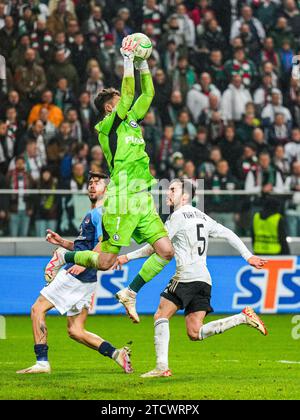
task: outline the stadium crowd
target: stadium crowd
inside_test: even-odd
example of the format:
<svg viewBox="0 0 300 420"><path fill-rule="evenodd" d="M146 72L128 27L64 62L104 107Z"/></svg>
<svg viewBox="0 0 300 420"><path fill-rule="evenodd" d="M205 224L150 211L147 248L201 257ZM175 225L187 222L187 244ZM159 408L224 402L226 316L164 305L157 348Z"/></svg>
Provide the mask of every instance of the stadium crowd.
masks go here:
<svg viewBox="0 0 300 420"><path fill-rule="evenodd" d="M6 58L6 79L1 71L0 102L0 188L13 188L22 191L19 195L0 195L0 233L13 236L44 235L46 226L64 233L74 235L78 227L74 222L75 203L72 196L26 195L26 188L85 190L88 170L107 171L105 162L93 128L98 119L92 100L100 89L111 86L120 88L123 64L119 50L123 37L134 32L143 32L151 38L154 48L149 61L156 92L153 105L142 123L144 136L153 174L158 178L188 177L193 179L204 178L206 189L233 191L241 189L260 195L250 198L223 195L209 196L206 200L206 210L218 220L241 234L248 234L252 209L261 207L263 196L271 192L290 192L290 197L282 200L291 235L300 237L300 77L292 76L293 57L300 51L300 1L292 0L96 0L92 1L70 0L0 0L0 54Z"/></svg>

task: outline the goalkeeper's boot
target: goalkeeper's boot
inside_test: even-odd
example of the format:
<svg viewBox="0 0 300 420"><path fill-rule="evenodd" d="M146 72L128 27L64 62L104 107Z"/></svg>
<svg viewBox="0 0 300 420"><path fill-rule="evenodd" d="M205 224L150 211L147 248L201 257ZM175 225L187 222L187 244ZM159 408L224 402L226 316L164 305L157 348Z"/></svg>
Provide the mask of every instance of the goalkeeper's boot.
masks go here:
<svg viewBox="0 0 300 420"><path fill-rule="evenodd" d="M268 333L266 328L263 322L251 307L247 307L241 312L245 315L247 324L252 327L257 329L260 333L266 336Z"/></svg>
<svg viewBox="0 0 300 420"><path fill-rule="evenodd" d="M46 373L50 374L51 372L51 368L49 362L37 362L36 364L26 369L20 370L15 373L20 374L37 374Z"/></svg>
<svg viewBox="0 0 300 420"><path fill-rule="evenodd" d="M136 293L132 291L127 288L121 290L115 295L117 300L124 306L126 310L128 315L132 320L135 323L139 323L140 321L139 317L136 310Z"/></svg>
<svg viewBox="0 0 300 420"><path fill-rule="evenodd" d="M45 279L47 283L49 283L53 281L61 267L65 265L66 263L64 258L65 254L68 251L64 248L60 247L54 251L53 256L47 265L45 271Z"/></svg>
<svg viewBox="0 0 300 420"><path fill-rule="evenodd" d="M146 378L161 377L168 377L172 376L172 374L171 370L167 368L168 369L162 369L156 368L146 373L141 375L142 378Z"/></svg>
<svg viewBox="0 0 300 420"><path fill-rule="evenodd" d="M133 373L133 371L130 358L131 352L131 351L128 347L124 347L116 350L113 355L113 359L124 371L124 372L128 374Z"/></svg>

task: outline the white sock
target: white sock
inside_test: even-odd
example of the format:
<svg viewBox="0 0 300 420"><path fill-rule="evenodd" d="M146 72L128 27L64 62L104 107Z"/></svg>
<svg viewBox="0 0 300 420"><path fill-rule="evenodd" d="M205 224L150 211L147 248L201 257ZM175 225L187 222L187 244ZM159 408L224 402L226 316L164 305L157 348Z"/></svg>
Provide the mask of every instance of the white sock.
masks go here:
<svg viewBox="0 0 300 420"><path fill-rule="evenodd" d="M169 320L165 318L162 318L155 321L154 326L155 332L154 337L156 356L156 366L158 369L167 370L168 368L168 351L170 335L169 326Z"/></svg>
<svg viewBox="0 0 300 420"><path fill-rule="evenodd" d="M214 321L213 321L202 326L199 331L199 340L202 340L217 334L220 334L230 329L246 323L246 318L244 314L241 313L236 315L222 319Z"/></svg>
<svg viewBox="0 0 300 420"><path fill-rule="evenodd" d="M41 366L46 367L49 365L49 361L37 361L36 365L37 364Z"/></svg>

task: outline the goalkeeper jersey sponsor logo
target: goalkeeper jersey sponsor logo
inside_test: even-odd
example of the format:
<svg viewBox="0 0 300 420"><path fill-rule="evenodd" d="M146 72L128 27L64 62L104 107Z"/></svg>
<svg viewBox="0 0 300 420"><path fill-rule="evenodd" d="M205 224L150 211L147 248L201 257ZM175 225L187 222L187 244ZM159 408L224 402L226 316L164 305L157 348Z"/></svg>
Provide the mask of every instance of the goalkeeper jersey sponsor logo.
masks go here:
<svg viewBox="0 0 300 420"><path fill-rule="evenodd" d="M139 138L132 136L126 136L125 139L126 144L131 143L136 145L140 145L145 143L144 139L143 138Z"/></svg>

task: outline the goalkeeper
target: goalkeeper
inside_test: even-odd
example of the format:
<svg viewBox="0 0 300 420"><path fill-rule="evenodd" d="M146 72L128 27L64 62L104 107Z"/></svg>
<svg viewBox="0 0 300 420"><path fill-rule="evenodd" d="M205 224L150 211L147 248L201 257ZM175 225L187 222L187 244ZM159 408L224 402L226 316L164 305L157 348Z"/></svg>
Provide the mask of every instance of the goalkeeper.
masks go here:
<svg viewBox="0 0 300 420"><path fill-rule="evenodd" d="M111 181L108 187L106 199L104 203L103 228L103 239L100 253L90 251L68 252L60 247L46 268L45 275L47 281L53 280L60 268L67 263L74 263L85 267L94 268L104 271L112 267L116 260L122 246L129 246L132 237L138 244L147 242L154 248L155 252L145 263L132 286L132 290L124 289L118 298L128 311L127 300L131 301L130 305L134 310L135 294L143 285L154 277L167 265L174 255L174 250L163 223L155 208L153 197L147 190L157 182L151 175L149 167L149 158L145 150L145 143L139 123L144 117L149 109L154 96L154 88L150 71L146 60L135 62L135 66L140 73L141 85L141 94L132 106L135 90L134 67L134 53L138 44L129 36L123 40L121 51L124 58L124 74L122 82L121 93L112 88L102 90L95 99L95 105L99 112L101 120L95 127L98 133L98 138L109 167Z"/></svg>

